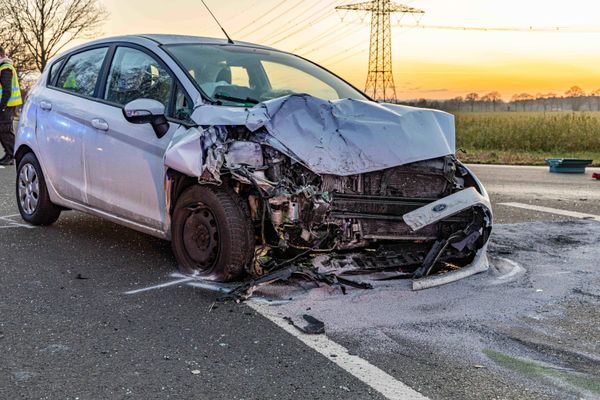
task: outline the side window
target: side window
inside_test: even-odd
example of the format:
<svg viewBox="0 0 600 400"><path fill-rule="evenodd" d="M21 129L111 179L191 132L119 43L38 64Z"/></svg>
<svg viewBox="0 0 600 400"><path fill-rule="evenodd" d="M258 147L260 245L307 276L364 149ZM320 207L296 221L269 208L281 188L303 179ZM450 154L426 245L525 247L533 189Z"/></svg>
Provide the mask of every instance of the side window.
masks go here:
<svg viewBox="0 0 600 400"><path fill-rule="evenodd" d="M91 50L85 51L74 55L69 58L61 72L55 86L78 94L89 96L93 96L103 62L108 48L98 48Z"/></svg>
<svg viewBox="0 0 600 400"><path fill-rule="evenodd" d="M52 64L49 71L47 83L48 82L51 86L55 80L56 77L58 72L64 61L64 59L62 59Z"/></svg>
<svg viewBox="0 0 600 400"><path fill-rule="evenodd" d="M108 101L123 105L135 99L143 98L156 100L162 103L167 107L169 103L173 78L165 68L155 59L149 55L139 50L127 47L118 47L115 54L109 73L105 92L103 98Z"/></svg>
<svg viewBox="0 0 600 400"><path fill-rule="evenodd" d="M171 117L181 121L187 122L191 122L191 115L193 111L193 105L188 97L179 85L177 83L176 87L174 108Z"/></svg>

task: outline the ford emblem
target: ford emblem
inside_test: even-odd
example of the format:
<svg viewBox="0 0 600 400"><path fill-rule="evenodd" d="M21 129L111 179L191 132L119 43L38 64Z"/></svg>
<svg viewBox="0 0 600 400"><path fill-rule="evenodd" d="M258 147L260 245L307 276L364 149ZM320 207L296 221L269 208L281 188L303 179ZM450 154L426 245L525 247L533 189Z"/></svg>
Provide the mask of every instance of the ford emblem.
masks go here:
<svg viewBox="0 0 600 400"><path fill-rule="evenodd" d="M439 204L434 207L433 208L433 212L440 213L447 209L448 206L445 204Z"/></svg>

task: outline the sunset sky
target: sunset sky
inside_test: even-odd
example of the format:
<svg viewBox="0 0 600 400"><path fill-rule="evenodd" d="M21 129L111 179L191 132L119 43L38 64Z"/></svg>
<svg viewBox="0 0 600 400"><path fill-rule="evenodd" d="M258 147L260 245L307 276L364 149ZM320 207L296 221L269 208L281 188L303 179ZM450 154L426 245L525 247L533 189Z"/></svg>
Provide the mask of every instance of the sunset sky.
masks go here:
<svg viewBox="0 0 600 400"><path fill-rule="evenodd" d="M570 86L578 85L588 92L600 88L600 1L594 0L444 0L411 0L404 3L427 11L421 20L421 25L434 25L480 27L562 27L565 33L453 31L393 28L393 58L394 76L399 98L450 98L473 91L483 94L497 89L507 101L515 93L527 92L531 94L553 92L562 95ZM234 39L249 41L295 52L329 68L360 88L364 87L368 65L369 17L358 13L334 12L334 6L354 2L338 0L206 0ZM138 33L171 33L222 37L221 32L198 0L100 0L111 13L102 30L105 36ZM414 17L406 15L401 23L414 24ZM393 26L401 19L397 16L392 19Z"/></svg>

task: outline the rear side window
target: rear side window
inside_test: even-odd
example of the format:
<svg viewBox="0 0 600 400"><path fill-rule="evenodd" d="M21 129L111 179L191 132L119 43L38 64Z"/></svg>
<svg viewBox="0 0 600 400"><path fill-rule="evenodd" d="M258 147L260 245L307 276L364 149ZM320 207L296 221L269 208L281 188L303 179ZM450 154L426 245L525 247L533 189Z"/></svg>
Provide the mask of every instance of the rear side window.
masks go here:
<svg viewBox="0 0 600 400"><path fill-rule="evenodd" d="M108 101L122 105L126 104L131 101L142 98L157 100L167 107L169 103L173 83L173 79L169 72L155 58L144 52L139 50L127 47L118 47L111 65L105 92L103 98Z"/></svg>
<svg viewBox="0 0 600 400"><path fill-rule="evenodd" d="M55 85L57 87L78 94L88 96L93 96L103 62L107 52L108 48L99 48L75 54L69 58L61 72Z"/></svg>
<svg viewBox="0 0 600 400"><path fill-rule="evenodd" d="M193 107L192 103L189 98L186 94L182 89L179 84L176 85L175 100L173 110L170 116L180 121L191 123L191 115L193 111Z"/></svg>
<svg viewBox="0 0 600 400"><path fill-rule="evenodd" d="M61 59L53 64L50 68L48 79L49 84L52 85L56 78L57 74L59 71L61 66L62 66L64 59Z"/></svg>

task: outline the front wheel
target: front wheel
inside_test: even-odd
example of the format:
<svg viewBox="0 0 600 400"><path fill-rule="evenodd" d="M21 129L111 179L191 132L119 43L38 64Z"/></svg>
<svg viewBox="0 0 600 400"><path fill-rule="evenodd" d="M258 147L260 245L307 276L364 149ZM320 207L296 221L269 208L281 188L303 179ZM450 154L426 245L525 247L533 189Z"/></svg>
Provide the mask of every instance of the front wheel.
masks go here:
<svg viewBox="0 0 600 400"><path fill-rule="evenodd" d="M176 202L172 220L172 247L182 273L198 276L217 281L226 282L241 278L254 255L254 238L252 222L246 207L235 192L223 188L194 185L183 192Z"/></svg>
<svg viewBox="0 0 600 400"><path fill-rule="evenodd" d="M36 157L33 153L28 153L23 156L18 165L17 169L16 186L17 204L22 218L26 221L34 225L50 225L56 221L59 217L61 212L60 208L53 204L50 200L45 180L39 163Z"/></svg>

